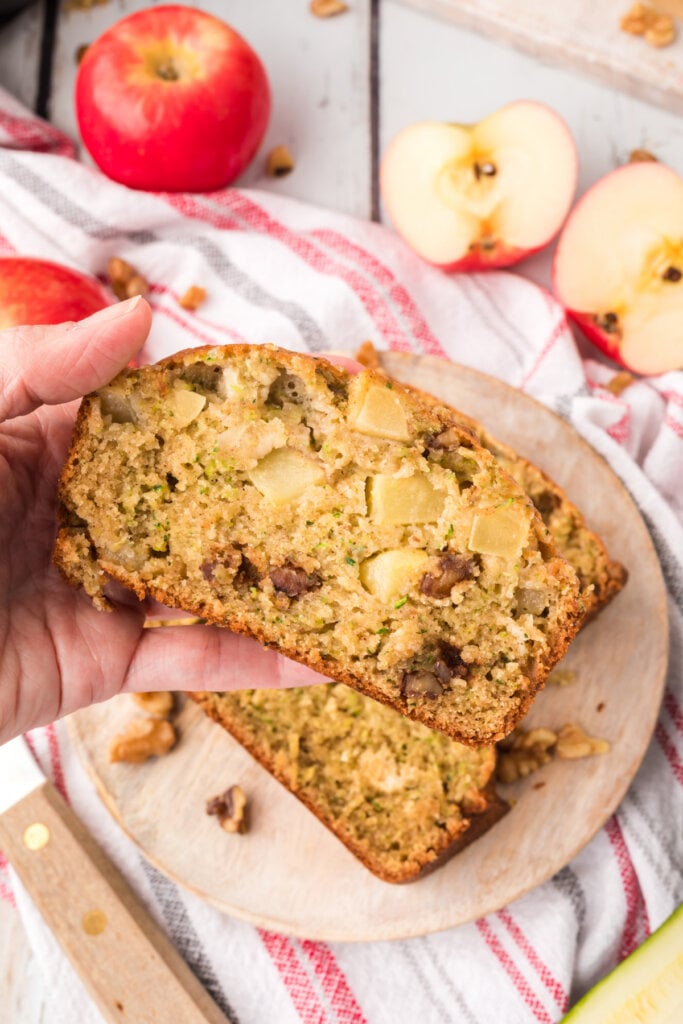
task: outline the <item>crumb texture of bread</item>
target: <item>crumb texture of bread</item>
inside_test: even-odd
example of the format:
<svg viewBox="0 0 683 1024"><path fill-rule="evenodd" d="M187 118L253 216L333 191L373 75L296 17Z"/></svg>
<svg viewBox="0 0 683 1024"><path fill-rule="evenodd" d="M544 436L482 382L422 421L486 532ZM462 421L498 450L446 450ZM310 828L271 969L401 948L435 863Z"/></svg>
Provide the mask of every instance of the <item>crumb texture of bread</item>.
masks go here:
<svg viewBox="0 0 683 1024"><path fill-rule="evenodd" d="M445 415L450 413L461 427L470 431L480 445L492 453L501 467L515 479L532 501L547 526L560 554L572 565L578 576L586 615L585 622L595 617L620 591L627 581L628 575L624 566L610 557L601 538L587 526L583 515L566 494L547 474L490 433L482 424L430 395L420 391L421 398ZM369 368L382 371L381 353L375 349L371 342L364 342L355 356L361 364Z"/></svg>
<svg viewBox="0 0 683 1024"><path fill-rule="evenodd" d="M457 422L472 429L478 443L492 453L499 465L515 479L532 501L547 527L560 553L576 571L581 588L581 595L585 610L585 622L593 618L616 596L626 583L628 574L624 566L610 558L605 546L600 537L588 528L583 515L556 483L535 465L517 454L514 450L491 435L484 427L452 409Z"/></svg>
<svg viewBox="0 0 683 1024"><path fill-rule="evenodd" d="M261 640L297 660L473 747L493 743L513 728L578 629L584 610L576 573L557 551L548 530L522 489L452 416L423 402L418 395L370 370L352 376L322 360L266 346L235 346L187 351L153 366L127 371L83 402L60 485L63 521L54 558L70 582L81 585L102 606L104 573L136 591Z"/></svg>
<svg viewBox="0 0 683 1024"><path fill-rule="evenodd" d="M233 734L271 774L305 804L351 851L372 872L385 881L397 883L412 881L439 865L493 825L508 808L494 793L495 748L472 749L413 721L342 684L326 684L304 688L189 694L208 715Z"/></svg>

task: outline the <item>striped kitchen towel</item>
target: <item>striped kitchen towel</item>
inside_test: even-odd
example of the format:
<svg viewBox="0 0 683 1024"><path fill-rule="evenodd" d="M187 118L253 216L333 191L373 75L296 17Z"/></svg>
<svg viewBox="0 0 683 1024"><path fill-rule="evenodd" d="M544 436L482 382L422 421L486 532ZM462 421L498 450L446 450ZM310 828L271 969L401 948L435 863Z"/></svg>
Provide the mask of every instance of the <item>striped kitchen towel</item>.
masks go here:
<svg viewBox="0 0 683 1024"><path fill-rule="evenodd" d="M132 193L77 162L69 140L0 93L0 253L22 252L61 261L100 275L113 254L133 262L150 282L154 324L144 355L151 361L190 344L273 341L296 350L352 349L369 337L380 347L446 356L504 379L563 414L608 461L636 499L657 548L668 586L673 655L661 714L644 763L618 811L585 849L553 878L510 906L461 928L413 940L356 945L291 939L225 916L178 887L148 864L105 812L59 724L36 730L27 737L38 761L127 878L230 1019L241 1024L411 1024L416 1021L468 1024L553 1024L571 1002L656 928L683 897L683 373L674 373L634 384L617 398L603 386L615 372L578 349L555 299L523 279L506 273L448 277L421 263L386 229L266 193L233 189L200 196ZM93 1024L101 1019L5 862L0 858L0 895L18 907L50 992L51 1024ZM180 308L177 297L198 282L210 297L196 314Z"/></svg>

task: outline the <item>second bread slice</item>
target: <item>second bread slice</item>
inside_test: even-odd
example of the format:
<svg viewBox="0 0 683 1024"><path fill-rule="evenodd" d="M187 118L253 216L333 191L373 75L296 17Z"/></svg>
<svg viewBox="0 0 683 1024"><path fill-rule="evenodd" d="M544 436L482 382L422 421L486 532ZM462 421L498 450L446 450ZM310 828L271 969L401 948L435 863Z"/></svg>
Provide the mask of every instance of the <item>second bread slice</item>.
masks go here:
<svg viewBox="0 0 683 1024"><path fill-rule="evenodd" d="M284 690L255 690L226 693L198 693L190 695L209 716L225 728L357 856L366 867L384 881L398 883L413 881L438 866L487 831L509 809L494 789L495 748L472 750L381 705L340 683Z"/></svg>

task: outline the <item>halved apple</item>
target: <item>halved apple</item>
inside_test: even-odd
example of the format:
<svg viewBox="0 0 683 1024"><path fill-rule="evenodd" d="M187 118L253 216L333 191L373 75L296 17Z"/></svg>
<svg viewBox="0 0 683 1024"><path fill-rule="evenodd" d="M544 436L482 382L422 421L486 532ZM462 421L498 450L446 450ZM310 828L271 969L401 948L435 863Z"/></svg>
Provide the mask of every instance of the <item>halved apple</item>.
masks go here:
<svg viewBox="0 0 683 1024"><path fill-rule="evenodd" d="M629 164L609 174L590 189L572 213L559 240L553 272L555 291L572 319L581 327L587 338L612 359L638 374L655 374L683 368L683 181L673 170L655 162Z"/></svg>
<svg viewBox="0 0 683 1024"><path fill-rule="evenodd" d="M558 231L568 211L576 186L578 164L575 143L564 121L555 112L538 102L524 101L510 104L473 126L428 122L408 126L392 141L383 158L381 170L381 191L389 217L406 242L425 260L446 270L476 270L511 265L547 244Z"/></svg>

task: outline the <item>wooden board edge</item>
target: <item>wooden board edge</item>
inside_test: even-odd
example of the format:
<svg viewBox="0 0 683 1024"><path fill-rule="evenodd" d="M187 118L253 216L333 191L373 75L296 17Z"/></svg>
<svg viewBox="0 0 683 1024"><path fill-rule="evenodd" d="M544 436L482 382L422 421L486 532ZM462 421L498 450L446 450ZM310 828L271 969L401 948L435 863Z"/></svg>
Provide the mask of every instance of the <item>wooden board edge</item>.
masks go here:
<svg viewBox="0 0 683 1024"><path fill-rule="evenodd" d="M612 88L621 90L641 100L648 102L677 114L683 113L683 91L676 91L672 88L663 88L634 73L630 73L613 64L605 63L604 52L573 44L570 38L547 39L541 42L530 39L522 28L517 28L512 24L501 23L485 11L478 11L474 6L464 9L445 0L397 0L400 4L418 11L423 14L450 22L462 28L474 31L492 41L513 47L526 55L567 71L578 71ZM624 12L629 7L625 3Z"/></svg>

